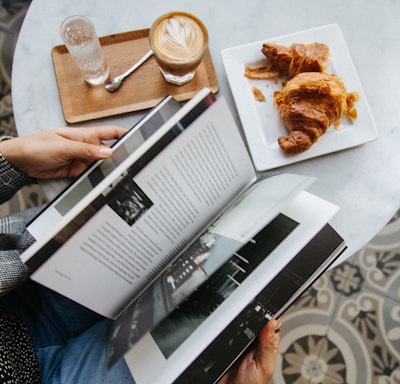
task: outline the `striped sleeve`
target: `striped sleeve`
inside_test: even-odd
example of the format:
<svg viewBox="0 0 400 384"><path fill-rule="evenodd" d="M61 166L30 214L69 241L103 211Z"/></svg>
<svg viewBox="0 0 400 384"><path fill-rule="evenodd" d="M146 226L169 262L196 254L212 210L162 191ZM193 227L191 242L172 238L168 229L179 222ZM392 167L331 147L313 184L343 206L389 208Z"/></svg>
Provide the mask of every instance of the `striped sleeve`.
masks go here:
<svg viewBox="0 0 400 384"><path fill-rule="evenodd" d="M11 198L19 189L25 185L32 184L36 182L36 180L27 176L16 169L7 161L0 152L0 204L5 202ZM0 142L7 139L13 139L8 136L4 136L0 138Z"/></svg>
<svg viewBox="0 0 400 384"><path fill-rule="evenodd" d="M27 224L43 207L36 207L16 213L12 215L0 218L0 296L15 288L23 282L29 276L29 271L20 258L20 254L34 242L34 239L26 229Z"/></svg>

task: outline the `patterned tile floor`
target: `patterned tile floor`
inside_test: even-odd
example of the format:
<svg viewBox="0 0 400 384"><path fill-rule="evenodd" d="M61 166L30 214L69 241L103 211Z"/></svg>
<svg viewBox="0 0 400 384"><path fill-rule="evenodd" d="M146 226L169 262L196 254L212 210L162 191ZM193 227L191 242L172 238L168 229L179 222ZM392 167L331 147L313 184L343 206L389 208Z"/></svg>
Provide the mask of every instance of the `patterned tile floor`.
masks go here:
<svg viewBox="0 0 400 384"><path fill-rule="evenodd" d="M283 317L281 346L275 373L272 382L274 384L292 383L297 384L337 384L341 383L358 384L393 384L400 383L400 209L393 218L372 241L348 260L322 276L296 304Z"/></svg>

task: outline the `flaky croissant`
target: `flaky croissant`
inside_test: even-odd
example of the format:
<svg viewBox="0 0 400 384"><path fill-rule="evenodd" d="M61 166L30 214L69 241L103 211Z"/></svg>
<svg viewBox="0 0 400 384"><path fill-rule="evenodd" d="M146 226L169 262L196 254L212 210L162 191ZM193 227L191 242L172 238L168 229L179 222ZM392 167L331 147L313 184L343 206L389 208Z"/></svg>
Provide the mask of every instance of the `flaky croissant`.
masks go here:
<svg viewBox="0 0 400 384"><path fill-rule="evenodd" d="M283 151L290 153L298 153L303 152L310 148L327 129L332 125L336 127L341 123L342 116L346 115L354 120L357 116L357 112L354 104L358 99L358 95L356 92L348 93L342 81L335 75L328 74L317 72L305 72L297 75L287 82L281 90L274 93L274 100L279 109L279 114L289 132L289 137L279 137L278 142Z"/></svg>
<svg viewBox="0 0 400 384"><path fill-rule="evenodd" d="M284 46L266 42L263 45L261 51L270 61L274 65L279 68L281 72L289 74L291 78L301 72L323 72L330 55L330 51L329 46L318 42L307 44L295 43L289 46Z"/></svg>

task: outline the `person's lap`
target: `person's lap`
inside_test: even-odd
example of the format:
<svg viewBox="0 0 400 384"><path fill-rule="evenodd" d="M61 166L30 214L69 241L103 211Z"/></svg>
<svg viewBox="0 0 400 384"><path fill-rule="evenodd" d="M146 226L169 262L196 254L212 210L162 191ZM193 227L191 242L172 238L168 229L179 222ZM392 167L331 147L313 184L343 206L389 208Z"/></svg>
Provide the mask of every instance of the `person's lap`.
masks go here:
<svg viewBox="0 0 400 384"><path fill-rule="evenodd" d="M124 360L119 362L109 370L107 369L105 344L107 327L110 321L79 305L33 282L29 281L13 292L1 299L6 312L19 314L26 323L30 332L38 357L43 383L113 383L117 382L122 384L134 382Z"/></svg>

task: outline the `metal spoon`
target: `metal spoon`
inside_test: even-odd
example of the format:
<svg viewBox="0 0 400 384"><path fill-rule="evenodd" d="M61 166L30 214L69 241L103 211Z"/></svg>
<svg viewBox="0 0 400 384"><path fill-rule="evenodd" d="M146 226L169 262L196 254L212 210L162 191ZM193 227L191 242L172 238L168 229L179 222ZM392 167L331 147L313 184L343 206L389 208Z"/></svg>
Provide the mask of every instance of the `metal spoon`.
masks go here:
<svg viewBox="0 0 400 384"><path fill-rule="evenodd" d="M148 52L131 67L125 72L109 81L105 86L106 90L110 92L114 92L118 90L120 87L124 79L128 76L140 66L148 59L153 55L153 51L151 50Z"/></svg>

